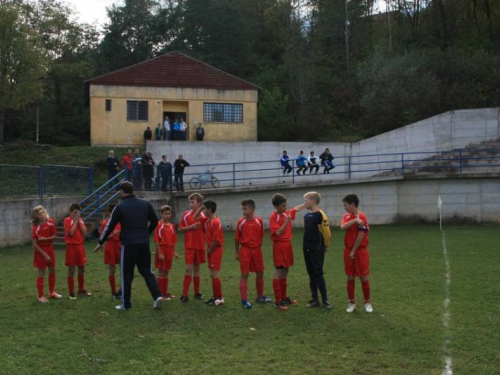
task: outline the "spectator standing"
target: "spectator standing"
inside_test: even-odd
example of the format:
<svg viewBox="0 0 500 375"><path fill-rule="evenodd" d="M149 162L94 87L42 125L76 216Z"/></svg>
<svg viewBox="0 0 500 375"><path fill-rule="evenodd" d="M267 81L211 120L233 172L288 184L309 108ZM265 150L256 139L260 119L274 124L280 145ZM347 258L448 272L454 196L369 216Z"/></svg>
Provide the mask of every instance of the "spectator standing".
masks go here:
<svg viewBox="0 0 500 375"><path fill-rule="evenodd" d="M179 155L178 159L174 161L174 174L176 191L179 192L184 192L183 180L184 168L190 165L185 159L184 161L183 155Z"/></svg>
<svg viewBox="0 0 500 375"><path fill-rule="evenodd" d="M142 163L142 158L140 154L140 150L139 149L135 149L133 158L134 170L134 188L138 189L142 189L143 176Z"/></svg>
<svg viewBox="0 0 500 375"><path fill-rule="evenodd" d="M144 180L145 190L149 191L152 190L152 182L154 175L154 167L155 163L152 157L152 153L153 152L149 151L142 156L142 160L143 174Z"/></svg>
<svg viewBox="0 0 500 375"><path fill-rule="evenodd" d="M173 135L172 139L175 141L179 140L180 138L180 124L179 120L175 119L174 123L173 124Z"/></svg>
<svg viewBox="0 0 500 375"><path fill-rule="evenodd" d="M160 123L158 123L156 128L155 131L155 140L158 141L162 139L162 137L163 133L162 128Z"/></svg>
<svg viewBox="0 0 500 375"><path fill-rule="evenodd" d="M171 140L171 127L170 120L168 116L166 116L164 121L163 130L163 140Z"/></svg>
<svg viewBox="0 0 500 375"><path fill-rule="evenodd" d="M161 190L164 191L172 191L172 165L168 160L168 158L164 155L163 155L158 167L158 180L159 180L161 176L162 183L161 184Z"/></svg>
<svg viewBox="0 0 500 375"><path fill-rule="evenodd" d="M133 166L134 168L133 161L133 156L132 151L133 150L129 149L122 159L122 165L125 171L126 176L125 176L128 181L132 181L133 171Z"/></svg>
<svg viewBox="0 0 500 375"><path fill-rule="evenodd" d="M110 180L114 178L118 172L119 168L119 162L115 155L113 150L108 151L108 156L106 159L107 166L108 172L108 180Z"/></svg>
<svg viewBox="0 0 500 375"><path fill-rule="evenodd" d="M300 175L301 170L302 171L304 175L308 168L306 164L307 160L307 157L304 156L304 152L301 150L299 154L296 159L296 164L298 168L297 173L297 175Z"/></svg>
<svg viewBox="0 0 500 375"><path fill-rule="evenodd" d="M283 169L283 175L288 174L292 171L292 168L289 163L290 158L289 157L286 150L284 150L280 161L282 169Z"/></svg>
<svg viewBox="0 0 500 375"><path fill-rule="evenodd" d="M148 140L152 140L152 132L149 126L148 126L146 130L144 132L144 137L145 143L146 145Z"/></svg>
<svg viewBox="0 0 500 375"><path fill-rule="evenodd" d="M324 152L320 155L321 164L324 168L323 174L328 173L329 175L330 170L334 169L335 168L333 164L334 157L333 156L328 148L326 148Z"/></svg>
<svg viewBox="0 0 500 375"><path fill-rule="evenodd" d="M196 140L199 141L203 141L204 135L205 135L205 131L201 123L198 126L197 130L196 128Z"/></svg>
<svg viewBox="0 0 500 375"><path fill-rule="evenodd" d="M309 156L308 157L308 163L310 171L310 174L312 174L312 170L315 169L315 174L317 174L320 167L319 162L319 158L316 156L315 155L314 151L311 151Z"/></svg>
<svg viewBox="0 0 500 375"><path fill-rule="evenodd" d="M187 139L187 132L188 126L186 122L185 122L183 118L181 118L180 121L180 140L186 141Z"/></svg>

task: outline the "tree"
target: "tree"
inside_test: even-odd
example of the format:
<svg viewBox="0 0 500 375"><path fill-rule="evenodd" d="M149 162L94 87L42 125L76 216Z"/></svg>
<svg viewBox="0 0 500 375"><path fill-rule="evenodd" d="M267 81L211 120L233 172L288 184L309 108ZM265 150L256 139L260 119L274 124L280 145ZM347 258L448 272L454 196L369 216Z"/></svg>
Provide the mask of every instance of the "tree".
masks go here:
<svg viewBox="0 0 500 375"><path fill-rule="evenodd" d="M18 6L10 4L1 4L0 9L0 144L4 142L4 124L5 112L10 109L19 109L30 103L38 100L42 95L43 78L47 71L47 57L39 40L36 30L29 28L21 10Z"/></svg>

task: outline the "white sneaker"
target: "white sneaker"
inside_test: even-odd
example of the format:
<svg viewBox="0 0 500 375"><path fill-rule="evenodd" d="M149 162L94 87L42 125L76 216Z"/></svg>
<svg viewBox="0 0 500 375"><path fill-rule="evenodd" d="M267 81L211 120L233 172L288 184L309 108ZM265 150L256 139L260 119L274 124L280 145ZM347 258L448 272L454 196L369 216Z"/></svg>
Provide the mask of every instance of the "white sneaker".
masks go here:
<svg viewBox="0 0 500 375"><path fill-rule="evenodd" d="M347 313L351 313L356 309L356 305L353 303L349 303L347 308L346 311Z"/></svg>
<svg viewBox="0 0 500 375"><path fill-rule="evenodd" d="M224 303L224 299L222 298L220 299L216 299L214 302L214 303L216 306L223 305Z"/></svg>
<svg viewBox="0 0 500 375"><path fill-rule="evenodd" d="M129 310L122 304L121 304L114 307L118 310L124 311Z"/></svg>
<svg viewBox="0 0 500 375"><path fill-rule="evenodd" d="M161 296L157 298L153 303L153 308L156 310L160 310L162 307L163 297Z"/></svg>
<svg viewBox="0 0 500 375"><path fill-rule="evenodd" d="M366 313L371 313L373 312L373 308L371 304L369 303L365 303L364 308Z"/></svg>

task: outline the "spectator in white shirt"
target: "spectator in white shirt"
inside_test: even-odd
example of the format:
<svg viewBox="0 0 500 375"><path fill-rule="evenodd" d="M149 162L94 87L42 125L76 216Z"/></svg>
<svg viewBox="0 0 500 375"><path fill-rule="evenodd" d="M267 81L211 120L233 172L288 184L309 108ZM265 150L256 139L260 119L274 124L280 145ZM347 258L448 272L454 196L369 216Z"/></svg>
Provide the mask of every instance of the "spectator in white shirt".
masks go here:
<svg viewBox="0 0 500 375"><path fill-rule="evenodd" d="M171 138L171 126L170 121L168 116L166 116L164 121L163 130L163 140L170 140Z"/></svg>
<svg viewBox="0 0 500 375"><path fill-rule="evenodd" d="M316 156L315 155L314 151L311 151L310 154L307 159L310 171L310 174L312 174L312 170L315 169L315 174L317 174L320 167L319 162L319 158Z"/></svg>
<svg viewBox="0 0 500 375"><path fill-rule="evenodd" d="M181 118L180 121L180 140L187 140L187 132L188 126L186 122L185 122L183 118Z"/></svg>

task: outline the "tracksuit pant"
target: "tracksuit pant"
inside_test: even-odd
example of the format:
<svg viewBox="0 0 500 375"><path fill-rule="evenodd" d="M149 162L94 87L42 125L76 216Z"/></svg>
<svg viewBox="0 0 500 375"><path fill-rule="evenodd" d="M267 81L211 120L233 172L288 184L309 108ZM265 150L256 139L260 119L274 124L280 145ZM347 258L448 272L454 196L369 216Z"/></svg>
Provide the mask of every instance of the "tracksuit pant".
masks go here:
<svg viewBox="0 0 500 375"><path fill-rule="evenodd" d="M305 244L304 243L303 248L304 257L308 274L310 279L310 284L311 296L313 300L318 300L318 288L323 300L324 301L328 300L325 280L323 274L323 266L324 262L325 250L323 246L319 247Z"/></svg>

